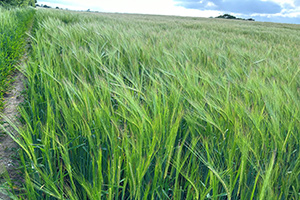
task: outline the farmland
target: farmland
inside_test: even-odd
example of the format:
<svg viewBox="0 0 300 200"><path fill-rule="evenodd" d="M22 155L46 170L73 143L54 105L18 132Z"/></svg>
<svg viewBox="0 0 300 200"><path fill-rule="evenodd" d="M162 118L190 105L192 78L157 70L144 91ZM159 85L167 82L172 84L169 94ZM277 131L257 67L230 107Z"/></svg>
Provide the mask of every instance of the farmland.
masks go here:
<svg viewBox="0 0 300 200"><path fill-rule="evenodd" d="M9 133L20 146L19 154L24 184L16 193L19 199L201 199L299 199L300 187L300 73L299 62L300 26L296 25L210 19L137 15L90 13L38 9L36 13L31 36L31 48L30 57L23 70L26 77L25 101L20 107L22 127L13 126L18 131L18 136Z"/></svg>

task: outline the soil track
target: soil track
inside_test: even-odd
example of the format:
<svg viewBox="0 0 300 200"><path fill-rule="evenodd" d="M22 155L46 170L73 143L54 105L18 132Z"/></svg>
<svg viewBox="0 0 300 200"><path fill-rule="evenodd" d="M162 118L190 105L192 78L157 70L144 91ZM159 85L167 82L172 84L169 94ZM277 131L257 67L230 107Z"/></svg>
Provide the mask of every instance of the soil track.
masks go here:
<svg viewBox="0 0 300 200"><path fill-rule="evenodd" d="M18 165L18 161L16 159L18 146L9 135L5 134L0 137L0 175L7 171L11 179L15 182L18 180L21 181L16 169ZM15 74L15 81L12 85L12 89L6 97L5 102L6 105L2 113L8 118L15 124L18 124L18 105L23 101L23 97L21 95L22 90L23 92L24 87L23 83L24 77L20 71ZM14 133L14 129L4 122L4 126L5 126L9 132ZM0 199L9 199L8 197L0 193Z"/></svg>
<svg viewBox="0 0 300 200"><path fill-rule="evenodd" d="M2 175L7 172L9 176L15 185L21 185L23 178L19 175L19 171L17 170L18 164L18 159L17 161L19 147L9 135L0 130L0 187L5 181ZM24 89L24 82L25 76L19 71L17 69L13 77L14 81L11 86L11 88L8 92L4 99L5 103L5 107L1 113L17 126L20 126L18 119L19 115L18 108L19 104L24 101L24 97L22 96L22 92ZM30 46L30 37L26 41L27 43L25 47L25 53L23 57L19 66L22 66L22 63L25 63L27 59ZM15 130L7 123L2 119L3 126L12 134L16 134ZM0 200L9 200L10 198L6 195L2 193L0 188Z"/></svg>
<svg viewBox="0 0 300 200"><path fill-rule="evenodd" d="M0 176L7 171L11 179L17 184L17 180L21 181L21 180L16 169L18 165L18 161L16 159L18 146L9 135L3 134L0 138ZM8 118L15 124L18 124L18 105L23 101L23 97L21 95L22 90L23 92L24 87L23 83L24 77L20 71L15 74L15 81L12 85L12 89L6 97L5 99L6 105L2 113ZM4 126L6 126L8 131L14 134L14 129L4 122ZM8 197L0 192L0 199L4 200L9 199ZM3 180L0 179L1 183Z"/></svg>

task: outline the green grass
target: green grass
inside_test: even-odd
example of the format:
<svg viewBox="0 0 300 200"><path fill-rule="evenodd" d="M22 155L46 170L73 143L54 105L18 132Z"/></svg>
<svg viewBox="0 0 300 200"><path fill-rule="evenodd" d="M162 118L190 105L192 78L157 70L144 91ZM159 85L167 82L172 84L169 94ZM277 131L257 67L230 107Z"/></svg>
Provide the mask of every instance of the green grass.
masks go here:
<svg viewBox="0 0 300 200"><path fill-rule="evenodd" d="M27 80L26 100L21 109L23 127L18 129L20 137L14 137L21 147L20 156L25 182L18 199L209 199L300 199L300 161L299 157L300 115L299 25L294 25L193 18L111 14L89 14L50 10L37 10L33 37L32 55L25 69Z"/></svg>
<svg viewBox="0 0 300 200"><path fill-rule="evenodd" d="M20 59L24 53L25 37L26 37L25 33L28 29L33 18L34 13L34 9L15 9L7 10L1 7L0 8L0 25L1 23L0 30L0 111L2 110L4 105L3 101L3 97L5 93L6 93L10 83L13 81L11 77L15 70L15 65L17 65Z"/></svg>

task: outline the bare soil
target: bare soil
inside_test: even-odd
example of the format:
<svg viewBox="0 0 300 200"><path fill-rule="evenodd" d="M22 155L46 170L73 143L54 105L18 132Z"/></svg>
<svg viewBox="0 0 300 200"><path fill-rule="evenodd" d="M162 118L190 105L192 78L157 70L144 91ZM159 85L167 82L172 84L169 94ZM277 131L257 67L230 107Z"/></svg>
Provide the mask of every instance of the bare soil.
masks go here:
<svg viewBox="0 0 300 200"><path fill-rule="evenodd" d="M23 177L20 176L18 168L18 159L17 161L19 147L9 135L2 130L0 130L0 186L5 182L3 174L7 173L14 184L20 186L23 181ZM8 92L4 99L5 103L5 106L1 114L8 118L12 123L18 127L21 125L18 119L20 115L18 111L19 104L24 101L24 97L22 96L22 92L24 89L24 82L25 76L19 71L17 69L13 77L14 81L11 85L11 88ZM24 64L28 58L28 54L30 47L30 40L29 36L26 40L25 53L19 65L21 67L23 62ZM17 137L17 134L14 128L9 125L5 120L0 118L0 123L4 123L3 125L7 131L11 133ZM10 198L2 192L0 187L0 200L9 200Z"/></svg>
<svg viewBox="0 0 300 200"><path fill-rule="evenodd" d="M0 176L7 172L10 176L11 180L18 184L17 182L22 180L16 169L18 166L18 162L16 159L18 146L8 134L4 133L0 136ZM18 111L18 105L24 100L21 94L24 88L24 84L23 83L24 77L21 72L17 72L14 77L15 81L12 85L12 89L5 98L5 107L3 113L9 120L15 124L19 123L17 119L19 114ZM10 133L16 134L14 129L7 123L4 120L4 125ZM0 190L0 200L2 199L5 200L10 198L3 194L2 194ZM0 179L0 183L4 181Z"/></svg>

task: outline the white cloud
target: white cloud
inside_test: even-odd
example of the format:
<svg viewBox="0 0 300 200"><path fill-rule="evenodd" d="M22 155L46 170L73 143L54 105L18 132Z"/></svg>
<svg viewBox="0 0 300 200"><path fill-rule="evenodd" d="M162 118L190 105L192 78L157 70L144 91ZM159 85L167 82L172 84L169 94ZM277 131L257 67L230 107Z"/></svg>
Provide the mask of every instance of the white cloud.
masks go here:
<svg viewBox="0 0 300 200"><path fill-rule="evenodd" d="M212 2L208 2L206 6L207 8L216 7L216 5Z"/></svg>
<svg viewBox="0 0 300 200"><path fill-rule="evenodd" d="M192 16L207 17L216 15L216 14L220 12L212 11L202 11L195 9L187 9L183 7L177 6L176 7L176 3L172 0L151 0L153 1L145 0L128 0L124 1L120 0L108 0L110 1L101 2L97 7L101 9L106 12L110 12L133 13L153 14L168 15Z"/></svg>
<svg viewBox="0 0 300 200"><path fill-rule="evenodd" d="M289 6L295 7L295 1L297 0L261 0L264 1L271 1L276 3L282 6L282 7Z"/></svg>
<svg viewBox="0 0 300 200"><path fill-rule="evenodd" d="M260 16L269 18L276 17L294 18L300 18L300 7L295 5L296 1L297 0L271 0L281 5L282 9L283 8L280 13L272 14L252 14L251 16L255 17L256 16Z"/></svg>
<svg viewBox="0 0 300 200"><path fill-rule="evenodd" d="M61 1L55 0L45 0L37 3L41 4L45 4L53 7L68 8L74 10L85 10L89 9L93 11L111 12L128 13L154 14L163 15L173 15L186 16L205 17L216 16L221 13L218 11L213 11L209 9L205 11L201 11L196 9L189 9L176 5L177 3L172 0L111 0L104 0L96 2L95 0L65 0ZM207 5L212 7L214 3Z"/></svg>
<svg viewBox="0 0 300 200"><path fill-rule="evenodd" d="M164 15L191 16L196 17L215 17L221 14L225 14L221 11L217 10L213 0L208 1L205 8L208 10L186 8L178 5L178 1L172 0L45 0L37 2L40 4L44 4L48 5L52 7L68 8L74 10L85 10L89 9L92 11L110 12L127 13L153 14ZM255 13L247 15L240 13L231 13L235 15L254 18L257 16L258 19L263 19L263 17L270 19L273 17L279 17L290 18L294 21L300 19L300 13L299 0L261 0L264 1L274 2L281 6L282 10L281 12L274 14L261 14ZM199 0L199 2L204 2L203 0Z"/></svg>

